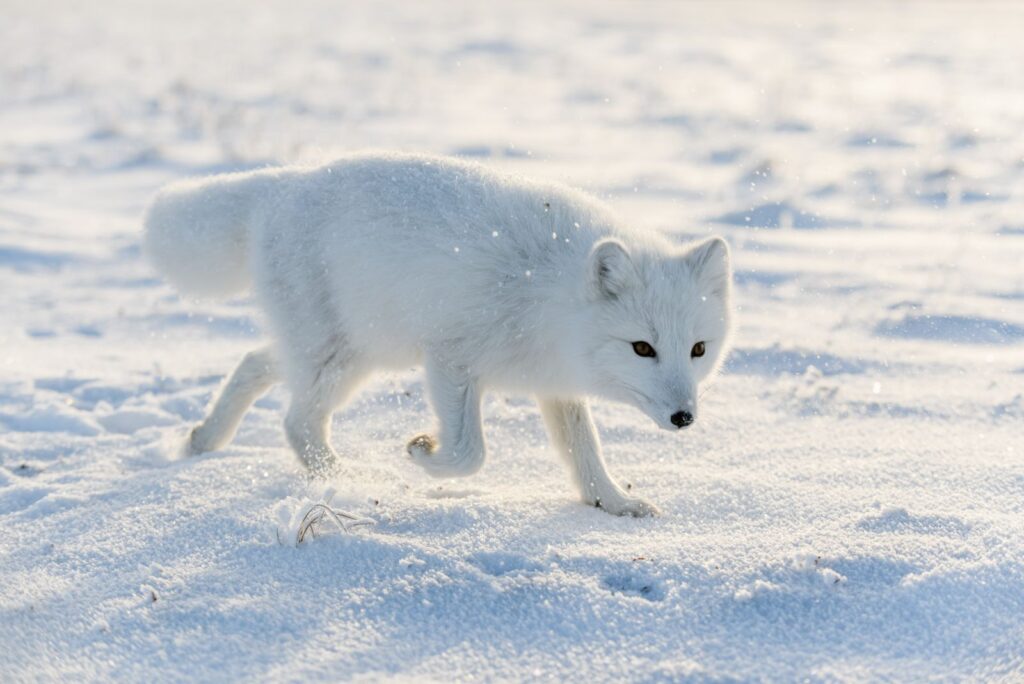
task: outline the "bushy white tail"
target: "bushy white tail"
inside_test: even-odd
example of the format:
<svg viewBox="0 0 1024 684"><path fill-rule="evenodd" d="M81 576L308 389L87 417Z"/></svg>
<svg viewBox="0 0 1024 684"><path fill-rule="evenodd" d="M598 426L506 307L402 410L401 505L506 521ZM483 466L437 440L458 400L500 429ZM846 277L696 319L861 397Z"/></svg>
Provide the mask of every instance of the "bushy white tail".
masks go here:
<svg viewBox="0 0 1024 684"><path fill-rule="evenodd" d="M158 271L185 294L202 297L223 296L245 290L250 283L247 246L250 222L271 191L273 179L268 173L258 172L222 175L204 179L184 181L168 186L157 195L146 213L143 244L145 254Z"/></svg>

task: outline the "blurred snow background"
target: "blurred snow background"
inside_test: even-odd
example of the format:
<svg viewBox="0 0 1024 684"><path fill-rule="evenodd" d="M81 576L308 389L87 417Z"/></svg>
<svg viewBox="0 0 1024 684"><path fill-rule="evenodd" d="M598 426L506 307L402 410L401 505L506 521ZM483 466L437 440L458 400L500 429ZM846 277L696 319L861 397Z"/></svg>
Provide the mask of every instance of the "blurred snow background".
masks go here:
<svg viewBox="0 0 1024 684"><path fill-rule="evenodd" d="M644 681L1005 679L1024 677L1024 88L1024 8L1010 3L632 3L36 2L0 3L0 650L0 680L49 679L623 679ZM280 434L281 389L260 400L229 449L181 462L174 449L237 359L261 339L258 314L245 299L215 304L184 301L151 273L139 254L139 215L156 187L180 177L312 159L369 147L456 154L526 174L565 180L607 198L626 218L688 238L718 231L734 244L740 327L728 369L707 394L703 422L680 437L657 431L633 410L602 403L595 409L614 474L663 508L658 520L620 520L577 504L529 397L491 395L485 409L491 460L478 477L439 486L405 464L403 444L429 422L418 372L379 378L335 419L335 444L346 457L345 474L329 484L307 482ZM296 548L293 533L309 505L327 499L378 524L347 536L334 532Z"/></svg>

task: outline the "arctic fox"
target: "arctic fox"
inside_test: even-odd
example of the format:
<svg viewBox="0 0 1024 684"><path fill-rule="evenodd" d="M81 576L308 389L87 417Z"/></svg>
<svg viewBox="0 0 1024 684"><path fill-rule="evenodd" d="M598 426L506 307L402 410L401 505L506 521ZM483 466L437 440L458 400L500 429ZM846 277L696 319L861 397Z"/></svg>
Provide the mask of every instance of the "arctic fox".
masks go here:
<svg viewBox="0 0 1024 684"><path fill-rule="evenodd" d="M269 322L274 344L246 355L223 388L207 418L192 431L186 448L192 453L208 452L229 443L251 402L280 379L291 389L291 403L284 422L286 436L302 462L314 473L329 473L337 462L329 440L330 415L372 371L424 365L429 397L439 423L436 434L415 436L406 447L412 461L436 477L468 476L482 467L486 452L480 412L482 392L493 387L536 394L550 438L569 464L583 501L617 515L650 516L656 507L625 492L607 472L586 397L601 397L638 407L663 429L680 430L697 419L698 385L720 365L729 341L731 276L728 246L718 236L684 247L620 221L598 199L560 185L501 174L476 164L450 158L392 154L363 154L313 168L284 167L181 182L160 191L145 215L144 249L156 267L186 295L227 295L251 287Z"/></svg>

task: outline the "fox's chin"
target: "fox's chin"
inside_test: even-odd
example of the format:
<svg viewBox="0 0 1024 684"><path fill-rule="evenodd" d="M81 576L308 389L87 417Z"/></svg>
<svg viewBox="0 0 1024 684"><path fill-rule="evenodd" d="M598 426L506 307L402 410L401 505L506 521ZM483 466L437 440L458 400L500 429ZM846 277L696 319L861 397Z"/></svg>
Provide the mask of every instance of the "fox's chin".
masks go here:
<svg viewBox="0 0 1024 684"><path fill-rule="evenodd" d="M686 429L690 425L678 426L672 422L672 415L670 411L662 408L656 408L638 400L640 398L632 397L626 398L619 398L619 401L636 409L641 412L653 421L660 429L672 432L680 432Z"/></svg>
<svg viewBox="0 0 1024 684"><path fill-rule="evenodd" d="M673 424L669 416L667 415L663 418L647 410L641 409L660 429L672 432L676 432L680 431L680 428Z"/></svg>

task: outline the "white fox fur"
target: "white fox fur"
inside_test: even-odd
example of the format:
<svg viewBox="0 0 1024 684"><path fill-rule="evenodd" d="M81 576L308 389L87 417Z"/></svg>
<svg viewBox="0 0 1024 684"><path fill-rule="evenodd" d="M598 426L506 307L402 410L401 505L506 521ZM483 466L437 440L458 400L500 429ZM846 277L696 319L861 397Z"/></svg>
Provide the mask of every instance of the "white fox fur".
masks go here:
<svg viewBox="0 0 1024 684"><path fill-rule="evenodd" d="M247 355L226 385L207 419L190 434L190 451L198 454L227 444L252 401L282 378L293 396L285 422L286 435L302 461L314 472L328 472L337 462L328 435L330 415L373 370L425 365L430 400L439 420L437 437L421 435L407 445L413 461L437 477L469 475L483 466L485 451L480 412L481 393L490 388L524 390L537 395L552 441L570 465L583 500L615 514L650 515L657 509L621 489L606 471L586 397L602 397L636 406L663 428L674 430L696 417L699 383L716 371L729 341L731 276L728 247L719 237L684 247L620 221L599 200L560 185L500 174L479 165L446 158L390 154L350 156L319 167L269 169L174 184L158 194L145 217L145 251L159 270L186 294L227 295L251 286L270 323L273 345ZM656 356L641 356L632 343L647 342Z"/></svg>

